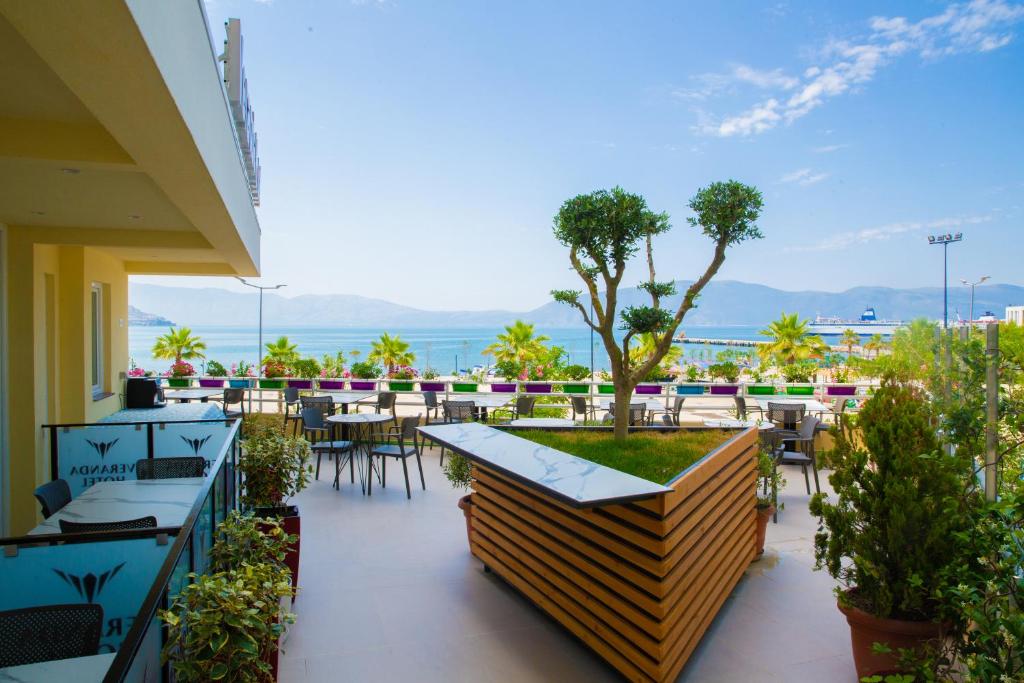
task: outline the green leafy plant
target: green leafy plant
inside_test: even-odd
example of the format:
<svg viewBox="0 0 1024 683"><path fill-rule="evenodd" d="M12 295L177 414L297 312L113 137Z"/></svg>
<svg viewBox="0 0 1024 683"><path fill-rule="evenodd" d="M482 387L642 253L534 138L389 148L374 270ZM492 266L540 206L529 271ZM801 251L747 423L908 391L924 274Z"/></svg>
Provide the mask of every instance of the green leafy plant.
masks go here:
<svg viewBox="0 0 1024 683"><path fill-rule="evenodd" d="M358 361L351 365L350 371L353 378L362 379L374 379L379 378L383 375L382 367L371 361Z"/></svg>
<svg viewBox="0 0 1024 683"><path fill-rule="evenodd" d="M151 351L154 358L172 360L177 363L183 360L201 359L205 357L206 344L197 336L193 335L190 328L184 327L176 329L172 327L169 332L157 338Z"/></svg>
<svg viewBox="0 0 1024 683"><path fill-rule="evenodd" d="M334 356L327 354L322 355L320 377L327 379L334 379L343 377L345 369L345 356L344 352L338 351Z"/></svg>
<svg viewBox="0 0 1024 683"><path fill-rule="evenodd" d="M591 380L591 372L589 367L583 365L575 364L564 367L562 374L565 379L576 381Z"/></svg>
<svg viewBox="0 0 1024 683"><path fill-rule="evenodd" d="M398 366L409 366L415 361L416 355L410 351L410 344L402 339L398 335L392 336L387 333L382 333L379 339L371 342L371 350L366 357L368 361L381 363L389 374L395 371Z"/></svg>
<svg viewBox="0 0 1024 683"><path fill-rule="evenodd" d="M235 377L251 377L253 374L253 365L243 360L232 366L231 375Z"/></svg>
<svg viewBox="0 0 1024 683"><path fill-rule="evenodd" d="M797 313L789 314L783 312L778 320L772 322L759 334L769 337L769 343L758 345L758 354L762 360L770 360L783 367L809 360L822 358L829 349L820 336L809 334L809 320L801 320Z"/></svg>
<svg viewBox="0 0 1024 683"><path fill-rule="evenodd" d="M495 364L495 369L496 375L503 377L507 382L515 382L523 372L524 366L522 362L514 359L507 359L503 360L498 360Z"/></svg>
<svg viewBox="0 0 1024 683"><path fill-rule="evenodd" d="M740 367L730 360L725 362L717 363L709 366L708 371L713 378L721 379L725 382L730 383L734 383L738 380L740 373Z"/></svg>
<svg viewBox="0 0 1024 683"><path fill-rule="evenodd" d="M815 367L812 363L804 362L790 364L781 366L780 370L786 383L810 383L815 371Z"/></svg>
<svg viewBox="0 0 1024 683"><path fill-rule="evenodd" d="M760 383L764 381L764 372L760 366L753 366L748 371L751 380L755 383Z"/></svg>
<svg viewBox="0 0 1024 683"><path fill-rule="evenodd" d="M454 488L460 489L469 490L472 482L472 467L470 461L464 457L453 452L450 457L446 460L443 466L443 471L445 476Z"/></svg>
<svg viewBox="0 0 1024 683"><path fill-rule="evenodd" d="M494 356L496 363L509 362L521 367L531 361L542 360L548 350L544 343L550 340L548 336L535 334L535 325L517 319L513 324L505 326L505 332L497 334L497 341L484 349L482 354Z"/></svg>
<svg viewBox="0 0 1024 683"><path fill-rule="evenodd" d="M416 378L416 370L408 366L398 366L388 374L389 378L399 380L410 380Z"/></svg>
<svg viewBox="0 0 1024 683"><path fill-rule="evenodd" d="M297 345L291 342L287 336L281 336L276 340L265 344L266 354L263 361L272 360L287 365L300 357L297 349Z"/></svg>
<svg viewBox="0 0 1024 683"><path fill-rule="evenodd" d="M762 509L774 505L773 491L779 491L785 486L786 482L769 450L761 447L758 452L757 472L758 472L756 491L757 491L756 507ZM785 504L779 503L777 508L782 509Z"/></svg>
<svg viewBox="0 0 1024 683"><path fill-rule="evenodd" d="M704 376L704 370L699 365L691 364L686 367L685 376L688 383L695 383L701 381Z"/></svg>
<svg viewBox="0 0 1024 683"><path fill-rule="evenodd" d="M230 571L245 564L254 565L261 563L269 563L284 568L285 556L296 537L285 532L277 519L256 517L233 510L217 528L216 539L210 550L210 572Z"/></svg>
<svg viewBox="0 0 1024 683"><path fill-rule="evenodd" d="M310 445L302 438L290 438L278 432L267 431L251 435L244 440L237 467L244 478L241 499L246 508L271 508L283 505L286 500L308 486L312 470Z"/></svg>
<svg viewBox="0 0 1024 683"><path fill-rule="evenodd" d="M423 369L421 375L421 379L428 380L433 380L438 378L439 374L437 370L431 367L427 367Z"/></svg>
<svg viewBox="0 0 1024 683"><path fill-rule="evenodd" d="M226 377L228 373L227 369L219 362L215 360L210 360L206 365L206 372L211 377Z"/></svg>
<svg viewBox="0 0 1024 683"><path fill-rule="evenodd" d="M295 360L290 363L290 367L292 376L303 379L312 379L321 375L321 367L319 362L313 358L301 358Z"/></svg>
<svg viewBox="0 0 1024 683"><path fill-rule="evenodd" d="M268 379L275 379L285 377L288 375L288 367L282 362L269 359L265 361L263 368L263 376Z"/></svg>

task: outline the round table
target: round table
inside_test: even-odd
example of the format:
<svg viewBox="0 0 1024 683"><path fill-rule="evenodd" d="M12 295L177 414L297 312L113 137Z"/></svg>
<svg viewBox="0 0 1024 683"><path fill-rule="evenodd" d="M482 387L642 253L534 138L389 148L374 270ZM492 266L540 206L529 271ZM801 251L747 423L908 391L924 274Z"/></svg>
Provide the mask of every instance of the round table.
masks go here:
<svg viewBox="0 0 1024 683"><path fill-rule="evenodd" d="M332 425L339 425L350 428L350 439L354 445L353 457L359 453L361 448L367 456L367 464L365 480L362 460L358 460L358 466L361 486L364 493L370 495L370 481L372 477L372 463L369 453L372 448L374 435L377 425L394 421L394 417L390 414L376 413L349 413L328 416L325 421ZM337 475L335 485L340 486Z"/></svg>

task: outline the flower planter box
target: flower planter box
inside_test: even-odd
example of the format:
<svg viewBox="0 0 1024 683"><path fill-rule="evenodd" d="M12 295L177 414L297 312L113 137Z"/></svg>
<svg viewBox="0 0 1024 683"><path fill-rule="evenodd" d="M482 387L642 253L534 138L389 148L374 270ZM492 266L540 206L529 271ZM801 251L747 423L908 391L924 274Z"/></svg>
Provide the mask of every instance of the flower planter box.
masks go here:
<svg viewBox="0 0 1024 683"><path fill-rule="evenodd" d="M298 586L301 531L301 520L297 506L282 506L279 507L255 508L254 512L258 517L279 519L285 533L295 536L296 540L289 548L285 556L285 565L290 569L293 589Z"/></svg>
<svg viewBox="0 0 1024 683"><path fill-rule="evenodd" d="M598 393L608 395L615 393L615 389L614 385L609 383L603 384L598 384Z"/></svg>
<svg viewBox="0 0 1024 683"><path fill-rule="evenodd" d="M318 384L320 389L332 391L343 390L345 387L345 380L339 379L321 379Z"/></svg>
<svg viewBox="0 0 1024 683"><path fill-rule="evenodd" d="M747 385L746 391L748 395L775 395L775 387L771 385Z"/></svg>
<svg viewBox="0 0 1024 683"><path fill-rule="evenodd" d="M259 387L265 389L280 389L284 387L285 379L259 379Z"/></svg>
<svg viewBox="0 0 1024 683"><path fill-rule="evenodd" d="M361 391L371 391L376 389L376 381L358 380L351 380L350 385L352 390Z"/></svg>
<svg viewBox="0 0 1024 683"><path fill-rule="evenodd" d="M244 379L229 379L228 382L229 387L234 388L248 388L250 385L250 380L246 378Z"/></svg>
<svg viewBox="0 0 1024 683"><path fill-rule="evenodd" d="M426 391L443 392L446 386L445 382L435 381L420 381L420 391Z"/></svg>
<svg viewBox="0 0 1024 683"><path fill-rule="evenodd" d="M826 396L855 396L857 389L856 385L828 385L826 388Z"/></svg>
<svg viewBox="0 0 1024 683"><path fill-rule="evenodd" d="M705 392L705 387L701 385L680 385L676 387L676 395L703 395Z"/></svg>
<svg viewBox="0 0 1024 683"><path fill-rule="evenodd" d="M662 393L662 389L660 385L656 384L638 384L635 388L635 393L643 395L658 395Z"/></svg>
<svg viewBox="0 0 1024 683"><path fill-rule="evenodd" d="M814 386L786 386L786 395L801 395L805 396L814 394Z"/></svg>
<svg viewBox="0 0 1024 683"><path fill-rule="evenodd" d="M710 395L736 395L738 392L739 386L734 384L710 384Z"/></svg>
<svg viewBox="0 0 1024 683"><path fill-rule="evenodd" d="M313 388L313 380L309 379L289 379L287 385L288 387L306 390L309 390Z"/></svg>
<svg viewBox="0 0 1024 683"><path fill-rule="evenodd" d="M462 382L454 382L452 385L453 392L470 393L478 391L478 383Z"/></svg>
<svg viewBox="0 0 1024 683"><path fill-rule="evenodd" d="M547 394L551 393L553 388L551 383L534 383L528 382L524 384L525 393L538 394Z"/></svg>
<svg viewBox="0 0 1024 683"><path fill-rule="evenodd" d="M176 378L170 377L166 379L169 387L182 388L188 388L191 384L191 378Z"/></svg>
<svg viewBox="0 0 1024 683"><path fill-rule="evenodd" d="M570 394L588 394L590 390L590 385L584 384L564 384L562 387L563 393Z"/></svg>
<svg viewBox="0 0 1024 683"><path fill-rule="evenodd" d="M492 392L497 393L515 393L517 390L517 383L513 382L504 382L502 383L491 383L490 387Z"/></svg>
<svg viewBox="0 0 1024 683"><path fill-rule="evenodd" d="M389 381L389 388L393 391L412 391L414 386L414 381Z"/></svg>
<svg viewBox="0 0 1024 683"><path fill-rule="evenodd" d="M198 379L199 386L203 388L219 388L224 387L225 383L225 379Z"/></svg>

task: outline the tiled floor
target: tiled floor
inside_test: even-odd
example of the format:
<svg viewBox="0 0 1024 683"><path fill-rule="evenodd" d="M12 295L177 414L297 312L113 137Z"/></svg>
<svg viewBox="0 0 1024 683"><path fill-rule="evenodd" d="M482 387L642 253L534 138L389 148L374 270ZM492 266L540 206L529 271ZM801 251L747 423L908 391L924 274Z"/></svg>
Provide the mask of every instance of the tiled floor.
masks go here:
<svg viewBox="0 0 1024 683"><path fill-rule="evenodd" d="M280 680L286 683L301 681L516 681L617 681L617 673L495 576L486 573L468 552L463 517L455 502L462 493L451 488L440 471L437 450L428 450L424 462L428 491L420 490L416 469L412 500L406 501L400 466L389 462L389 486L364 498L357 485L344 483L339 493L324 476L296 499L303 513L301 579L302 592L294 605L298 618L285 643ZM766 555L751 566L678 679L689 682L787 681L855 681L847 625L835 607L830 576L813 570L812 538L816 526L806 510L808 497L798 468L785 468L790 483L781 497L786 506L777 525L770 525Z"/></svg>

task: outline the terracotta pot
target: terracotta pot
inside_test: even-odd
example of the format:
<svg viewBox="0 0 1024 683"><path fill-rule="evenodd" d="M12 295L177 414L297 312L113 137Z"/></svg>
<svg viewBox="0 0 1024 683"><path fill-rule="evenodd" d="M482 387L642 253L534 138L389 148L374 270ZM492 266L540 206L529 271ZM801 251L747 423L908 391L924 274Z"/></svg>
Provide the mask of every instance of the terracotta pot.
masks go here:
<svg viewBox="0 0 1024 683"><path fill-rule="evenodd" d="M459 508L463 511L465 519L467 536L467 540L471 543L471 526L472 510L473 502L471 493L459 499L458 504Z"/></svg>
<svg viewBox="0 0 1024 683"><path fill-rule="evenodd" d="M848 607L838 604L838 608L846 617L850 627L853 656L858 678L898 670L898 649L919 649L928 642L942 638L945 630L945 624L928 621L912 621L877 618L855 607ZM878 654L873 651L874 642L885 643L893 650L893 654Z"/></svg>
<svg viewBox="0 0 1024 683"><path fill-rule="evenodd" d="M772 504L766 507L757 507L757 523L755 545L756 556L759 557L763 554L766 537L767 526L771 518L775 512L775 508Z"/></svg>

